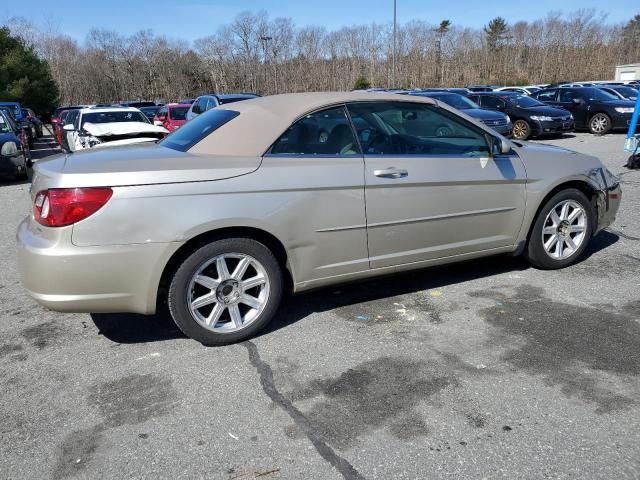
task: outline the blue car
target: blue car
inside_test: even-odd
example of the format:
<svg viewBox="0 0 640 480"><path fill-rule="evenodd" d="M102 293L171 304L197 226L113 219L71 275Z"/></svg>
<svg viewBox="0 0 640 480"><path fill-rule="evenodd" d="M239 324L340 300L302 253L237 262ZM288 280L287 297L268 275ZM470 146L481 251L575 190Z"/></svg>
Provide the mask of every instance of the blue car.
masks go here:
<svg viewBox="0 0 640 480"><path fill-rule="evenodd" d="M20 103L16 102L0 102L0 109L4 109L9 110L15 121L19 127L23 127L27 129L29 145L30 148L33 148L34 142L37 135L36 129L27 117L27 112L22 107Z"/></svg>
<svg viewBox="0 0 640 480"><path fill-rule="evenodd" d="M28 178L28 167L30 162L28 156L23 149L20 139L18 138L19 128L12 118L2 111L0 111L0 176L7 176L23 178Z"/></svg>

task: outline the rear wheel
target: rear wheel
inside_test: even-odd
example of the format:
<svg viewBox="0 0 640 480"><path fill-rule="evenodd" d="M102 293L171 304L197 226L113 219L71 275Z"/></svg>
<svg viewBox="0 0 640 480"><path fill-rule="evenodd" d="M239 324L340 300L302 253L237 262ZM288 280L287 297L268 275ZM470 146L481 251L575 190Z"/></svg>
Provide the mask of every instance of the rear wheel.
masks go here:
<svg viewBox="0 0 640 480"><path fill-rule="evenodd" d="M601 113L597 113L590 119L589 124L589 129L592 134L600 135L604 135L610 131L612 127L612 123L610 118L607 114Z"/></svg>
<svg viewBox="0 0 640 480"><path fill-rule="evenodd" d="M539 268L548 269L557 269L565 267L575 262L585 250L593 231L595 220L595 209L584 193L576 189L568 189L558 193L548 200L540 212L532 229L525 254L528 261Z"/></svg>
<svg viewBox="0 0 640 480"><path fill-rule="evenodd" d="M175 272L169 288L168 303L170 313L177 326L189 337L206 345L225 345L246 339L254 335L268 324L277 310L282 294L282 272L276 259L269 249L257 241L246 238L230 238L215 241L201 247L188 256Z"/></svg>
<svg viewBox="0 0 640 480"><path fill-rule="evenodd" d="M526 140L530 137L531 133L531 129L528 123L524 120L516 120L513 124L512 135L514 139L521 140Z"/></svg>

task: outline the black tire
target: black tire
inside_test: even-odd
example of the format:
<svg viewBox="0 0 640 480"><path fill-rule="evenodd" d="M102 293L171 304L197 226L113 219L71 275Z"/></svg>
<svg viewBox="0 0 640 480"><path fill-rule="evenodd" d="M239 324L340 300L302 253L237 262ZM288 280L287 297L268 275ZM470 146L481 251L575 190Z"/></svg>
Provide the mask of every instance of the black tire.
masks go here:
<svg viewBox="0 0 640 480"><path fill-rule="evenodd" d="M597 135L604 135L610 132L612 128L612 123L611 119L607 114L603 113L597 113L593 115L589 121L588 126L590 133Z"/></svg>
<svg viewBox="0 0 640 480"><path fill-rule="evenodd" d="M534 266L541 269L560 269L568 266L576 262L581 256L588 245L594 229L596 217L595 208L582 191L576 189L570 188L559 192L548 200L538 214L529 236L527 247L524 253L525 258ZM584 239L577 249L568 258L562 259L554 259L547 253L544 247L542 237L542 231L546 219L551 209L564 200L572 200L580 204L584 209L586 213L586 226Z"/></svg>
<svg viewBox="0 0 640 480"><path fill-rule="evenodd" d="M167 297L167 303L170 314L179 329L187 336L207 346L217 346L231 344L244 340L253 336L261 330L271 321L279 306L282 295L283 282L282 272L278 262L272 252L263 244L248 238L229 238L214 241L200 247L185 258L172 277ZM265 271L270 283L268 300L264 309L255 320L241 330L230 332L214 332L199 324L191 313L187 301L187 291L192 277L205 262L219 255L232 252L251 256L261 264Z"/></svg>
<svg viewBox="0 0 640 480"><path fill-rule="evenodd" d="M531 135L531 128L528 122L524 120L520 119L513 122L512 134L513 138L517 140L527 140Z"/></svg>

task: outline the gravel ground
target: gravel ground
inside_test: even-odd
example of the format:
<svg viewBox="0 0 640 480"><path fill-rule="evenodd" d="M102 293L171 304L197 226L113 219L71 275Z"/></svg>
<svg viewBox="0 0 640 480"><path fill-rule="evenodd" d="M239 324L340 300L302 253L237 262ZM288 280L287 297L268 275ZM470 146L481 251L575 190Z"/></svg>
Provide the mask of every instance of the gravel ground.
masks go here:
<svg viewBox="0 0 640 480"><path fill-rule="evenodd" d="M640 172L624 169L623 135L594 136L577 134L548 142L598 155L623 181L624 197L616 225L594 238L583 261L565 270L550 272L534 270L518 259L499 257L316 292L288 299L268 331L248 343L220 348L206 348L181 336L167 318L120 315L57 314L37 306L22 290L16 274L14 235L18 223L29 209L28 184L0 184L0 447L0 478L167 478L248 479L252 478L357 479L636 479L640 476ZM40 156L48 155L49 139L44 140Z"/></svg>

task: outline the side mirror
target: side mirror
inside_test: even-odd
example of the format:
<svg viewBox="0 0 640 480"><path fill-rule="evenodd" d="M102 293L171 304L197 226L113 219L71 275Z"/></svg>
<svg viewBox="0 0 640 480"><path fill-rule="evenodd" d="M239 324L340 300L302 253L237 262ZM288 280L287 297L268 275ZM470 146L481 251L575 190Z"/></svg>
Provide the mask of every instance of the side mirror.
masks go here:
<svg viewBox="0 0 640 480"><path fill-rule="evenodd" d="M507 154L511 152L512 148L510 143L507 139L503 138L496 137L492 137L492 155L494 156Z"/></svg>
<svg viewBox="0 0 640 480"><path fill-rule="evenodd" d="M163 124L163 122L159 120L156 120L152 123L156 126L162 126Z"/></svg>
<svg viewBox="0 0 640 480"><path fill-rule="evenodd" d="M66 124L61 128L66 131L74 131L75 129L73 125L74 124Z"/></svg>

